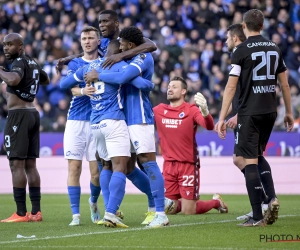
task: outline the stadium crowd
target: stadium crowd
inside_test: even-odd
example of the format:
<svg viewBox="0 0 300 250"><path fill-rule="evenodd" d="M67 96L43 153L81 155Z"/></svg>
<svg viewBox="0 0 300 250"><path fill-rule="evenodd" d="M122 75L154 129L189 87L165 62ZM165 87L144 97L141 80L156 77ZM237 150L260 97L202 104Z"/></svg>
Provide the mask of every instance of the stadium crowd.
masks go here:
<svg viewBox="0 0 300 250"><path fill-rule="evenodd" d="M81 0L39 0L35 1L31 0L0 1L0 65L9 68L10 66L3 53L2 41L5 35L11 32L21 33L25 41L25 52L36 60L49 75L51 82L49 86L41 86L36 99L36 105L41 117L41 131L64 131L67 114L72 93L60 89L59 84L60 78L66 74L66 67L61 75L57 75L55 70L56 60L69 55L79 54L81 51L79 37L83 26L90 25L98 28L98 13L105 9L113 9L119 11L120 29L130 26L135 26L141 29L144 35L154 41L158 48L153 54L155 61L155 73L152 80L156 85L151 94L151 100L154 107L161 102L166 103L166 95L169 79L174 76L181 76L188 80L188 101L194 102L193 97L199 90L208 99L210 112L214 119L218 118L224 89L230 67L230 56L225 45L227 28L230 24L242 22L242 14L252 7L262 10L266 18L262 35L277 43L283 54L288 70L294 116L299 122L300 103L300 0L209 0L200 0L196 1L188 0L179 1L173 0ZM7 114L5 102L5 91L6 87L3 83L0 87L0 133L4 128L5 118ZM284 106L279 87L277 91L278 103L278 115L274 129L283 130Z"/></svg>

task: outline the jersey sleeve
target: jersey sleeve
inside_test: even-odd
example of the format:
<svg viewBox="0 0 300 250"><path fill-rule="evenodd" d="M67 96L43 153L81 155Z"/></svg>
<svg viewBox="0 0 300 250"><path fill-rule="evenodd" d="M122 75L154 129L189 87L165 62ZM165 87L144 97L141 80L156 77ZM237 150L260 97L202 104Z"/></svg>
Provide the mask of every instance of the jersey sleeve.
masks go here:
<svg viewBox="0 0 300 250"><path fill-rule="evenodd" d="M243 56L242 49L238 47L235 47L233 51L231 61L231 68L229 74L229 76L235 76L239 77L241 72L242 63L243 59Z"/></svg>
<svg viewBox="0 0 300 250"><path fill-rule="evenodd" d="M282 56L282 54L280 50L281 49L278 49L279 55L279 59L278 64L277 71L276 73L278 74L283 72L287 70L287 69L286 65Z"/></svg>
<svg viewBox="0 0 300 250"><path fill-rule="evenodd" d="M77 71L73 74L67 76L60 81L60 88L63 89L69 89L73 87L79 83L79 82L83 82L84 71L85 67L80 67L82 68L77 69Z"/></svg>
<svg viewBox="0 0 300 250"><path fill-rule="evenodd" d="M70 61L68 65L67 73L67 77L68 76L75 73L79 66L77 62L73 59L73 60Z"/></svg>
<svg viewBox="0 0 300 250"><path fill-rule="evenodd" d="M203 116L200 111L196 106L192 106L190 109L193 113L194 122L202 127L207 129L208 130L213 130L214 128L214 122L212 116L209 114L207 117L203 117Z"/></svg>
<svg viewBox="0 0 300 250"><path fill-rule="evenodd" d="M147 58L147 55L142 53L142 54L137 55L134 59L129 65L132 65L136 67L139 71L139 73L141 73L145 71L148 67L151 67L151 62L152 62L150 57L148 56Z"/></svg>
<svg viewBox="0 0 300 250"><path fill-rule="evenodd" d="M135 78L130 82L128 83L131 84L137 88L142 90L145 91L150 91L154 88L154 84L150 81L139 76Z"/></svg>
<svg viewBox="0 0 300 250"><path fill-rule="evenodd" d="M23 78L25 70L25 65L23 61L25 59L19 58L18 58L14 60L12 64L11 71L9 72L15 72L22 78Z"/></svg>
<svg viewBox="0 0 300 250"><path fill-rule="evenodd" d="M125 70L121 72L105 73L104 72L100 73L98 77L101 81L112 84L123 84L127 83L136 77L139 76L140 73L137 67L130 65L128 65L125 69Z"/></svg>

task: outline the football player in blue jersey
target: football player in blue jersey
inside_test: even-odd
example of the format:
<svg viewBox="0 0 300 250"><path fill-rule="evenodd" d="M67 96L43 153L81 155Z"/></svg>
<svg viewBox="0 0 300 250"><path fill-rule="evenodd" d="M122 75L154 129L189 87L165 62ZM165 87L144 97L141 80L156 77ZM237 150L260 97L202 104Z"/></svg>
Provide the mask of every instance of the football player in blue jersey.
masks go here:
<svg viewBox="0 0 300 250"><path fill-rule="evenodd" d="M121 203L125 193L125 190L127 162L130 156L130 143L128 130L125 121L125 116L123 112L123 92L120 84L107 84L104 82L99 81L93 83L88 92L93 88L94 93L89 94L91 97L92 111L91 118L92 130L97 142L97 150L100 157L106 161L112 160L112 173L107 184L107 179L103 182L101 177L101 185L108 187L108 200L105 199L106 212L102 224L111 227L128 227L116 217L117 210ZM103 59L98 59L77 70L75 74L69 77L64 81L64 85L71 87L79 82L83 82L83 78L84 74L92 69L97 69L98 72L119 72L129 65L123 61L113 65L112 69L103 69L101 66ZM138 77L131 82L134 86L145 90L149 90L153 88L153 84L149 81L140 77ZM118 40L113 40L108 44L107 56L119 52L120 45ZM145 83L144 86L140 84Z"/></svg>
<svg viewBox="0 0 300 250"><path fill-rule="evenodd" d="M81 193L80 182L80 177L82 169L82 160L85 151L86 153L86 158L89 163L90 172L91 176L90 185L91 194L89 199L89 203L91 212L91 219L94 224L100 220L100 215L97 203L98 198L100 193L99 174L98 164L95 157L96 149L96 144L91 132L90 123L91 108L89 96L84 96L85 90L82 88L81 96L73 96L68 114L67 122L64 135L64 153L65 157L68 161L68 180L67 178L68 191L73 217L72 222L68 225L73 226L80 225L80 197ZM87 26L81 31L81 45L84 52L83 56L78 58L74 58L68 65L67 77L75 73L77 69L89 63L98 58L98 54L97 50L100 43L100 36L99 32L95 27ZM65 88L63 79L60 84L61 88ZM83 87L82 82L78 86Z"/></svg>
<svg viewBox="0 0 300 250"><path fill-rule="evenodd" d="M99 15L98 22L99 20L99 28L101 35L101 41L98 47L98 52L100 57L104 57L106 53L108 43L112 40L119 38L119 24L118 15L116 11L112 10L103 10ZM123 51L122 53L114 54L109 57L107 57L103 65L103 67L109 66L110 67L115 63L124 60L129 59L141 53L148 52L154 52L157 48L154 42L149 39L144 37L143 39L143 43L132 49L127 51ZM56 68L57 72L61 70L64 64L68 64L74 58L82 56L82 54L78 55L75 55L63 58L57 60Z"/></svg>
<svg viewBox="0 0 300 250"><path fill-rule="evenodd" d="M149 95L150 91L143 91L131 85L127 85L125 89L125 105L124 110L125 114L131 141L135 154L132 150L132 159L128 165L127 175L130 175L135 169L135 161L137 153L140 162L144 168L150 180L150 184L155 204L155 216L152 216L151 221L146 227L158 227L167 226L169 222L164 210L164 181L161 173L156 161L156 153L154 135L154 124L153 113ZM89 83L97 79L109 83L114 83L123 84L142 74L143 78L151 80L154 69L154 62L151 53L142 53L127 61L130 64L122 72L116 73L112 73L100 72L99 74L94 70L85 75L85 81ZM132 49L143 43L143 34L138 28L134 27L123 28L119 35L121 44L120 49L124 52Z"/></svg>

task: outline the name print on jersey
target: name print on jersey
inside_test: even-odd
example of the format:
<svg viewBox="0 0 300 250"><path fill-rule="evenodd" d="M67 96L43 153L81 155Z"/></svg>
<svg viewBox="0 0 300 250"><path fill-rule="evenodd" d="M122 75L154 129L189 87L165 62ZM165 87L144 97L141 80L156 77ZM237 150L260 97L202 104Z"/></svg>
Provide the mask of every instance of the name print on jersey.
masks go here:
<svg viewBox="0 0 300 250"><path fill-rule="evenodd" d="M165 124L165 127L168 128L177 128L179 124L180 125L182 124L182 120L180 119L167 119L163 118L162 120L162 124Z"/></svg>

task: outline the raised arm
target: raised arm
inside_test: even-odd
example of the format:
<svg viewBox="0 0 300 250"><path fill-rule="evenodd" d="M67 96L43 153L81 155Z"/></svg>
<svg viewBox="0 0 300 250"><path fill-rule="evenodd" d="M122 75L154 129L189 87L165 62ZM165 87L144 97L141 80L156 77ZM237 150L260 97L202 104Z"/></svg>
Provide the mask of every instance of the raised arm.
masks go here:
<svg viewBox="0 0 300 250"><path fill-rule="evenodd" d="M80 68L73 74L67 76L60 81L60 88L63 89L69 89L75 86L80 82L84 82L83 77L83 71L84 67Z"/></svg>
<svg viewBox="0 0 300 250"><path fill-rule="evenodd" d="M127 51L125 51L121 53L112 55L108 57L107 57L102 66L104 68L108 67L109 68L116 63L121 61L122 60L130 59L131 58L139 54L148 52L152 52L156 50L157 48L156 44L152 41L149 39L144 37L144 43L134 48Z"/></svg>
<svg viewBox="0 0 300 250"><path fill-rule="evenodd" d="M133 79L133 80L128 83L131 84L137 88L142 90L143 91L150 91L154 88L154 84L150 81L139 76Z"/></svg>

